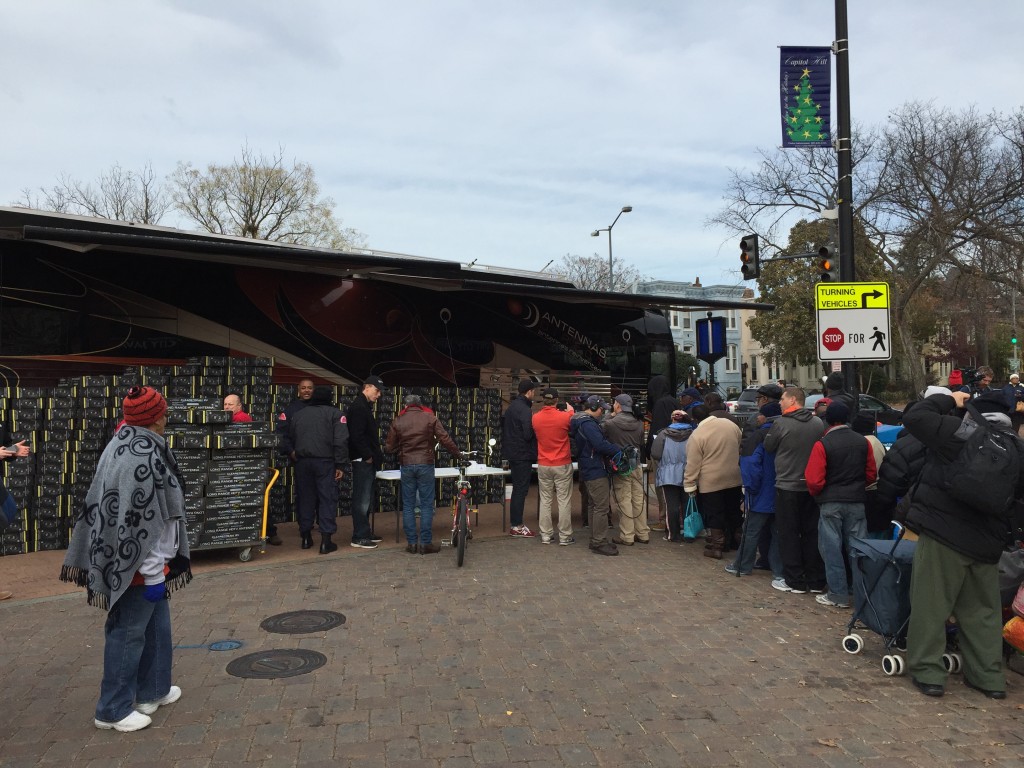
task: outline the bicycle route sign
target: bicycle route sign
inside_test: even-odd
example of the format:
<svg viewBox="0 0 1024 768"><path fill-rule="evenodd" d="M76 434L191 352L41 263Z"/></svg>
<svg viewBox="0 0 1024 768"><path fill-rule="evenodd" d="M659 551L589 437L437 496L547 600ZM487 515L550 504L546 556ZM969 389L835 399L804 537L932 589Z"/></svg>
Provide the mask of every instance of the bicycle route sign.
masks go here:
<svg viewBox="0 0 1024 768"><path fill-rule="evenodd" d="M883 282L850 282L846 283L819 283L815 285L815 296L819 360L864 360L885 361L891 359L889 296L889 285Z"/></svg>

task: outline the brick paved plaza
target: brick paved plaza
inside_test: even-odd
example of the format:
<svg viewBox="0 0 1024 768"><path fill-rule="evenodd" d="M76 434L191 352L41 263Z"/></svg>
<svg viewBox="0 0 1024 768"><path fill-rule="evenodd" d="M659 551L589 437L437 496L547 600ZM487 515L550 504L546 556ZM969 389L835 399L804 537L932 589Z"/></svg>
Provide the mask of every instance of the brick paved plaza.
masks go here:
<svg viewBox="0 0 1024 768"><path fill-rule="evenodd" d="M130 735L96 730L92 722L101 664L103 612L86 606L83 593L0 603L3 648L0 658L0 765L153 766L379 766L383 767L507 765L574 766L1019 766L1024 758L1024 677L1009 671L1009 699L994 703L952 678L943 699L925 698L906 679L886 678L880 669L881 641L867 631L865 653L851 657L839 648L848 614L815 604L811 595L788 595L771 590L767 573L737 579L722 572L723 563L701 558L699 545L674 545L660 540L625 548L617 559L592 555L582 541L566 548L493 535L472 541L465 568L457 571L450 548L435 556L409 555L393 544L372 552L343 548L337 556L231 564L202 574L174 598L175 680L185 691L180 701L155 713L152 727ZM224 670L232 659L254 651L297 648L320 651L327 665L306 675L274 680L236 678ZM269 634L258 626L266 616L301 609L337 610L347 617L344 626L310 635ZM235 651L210 651L209 642L232 639L243 644Z"/></svg>

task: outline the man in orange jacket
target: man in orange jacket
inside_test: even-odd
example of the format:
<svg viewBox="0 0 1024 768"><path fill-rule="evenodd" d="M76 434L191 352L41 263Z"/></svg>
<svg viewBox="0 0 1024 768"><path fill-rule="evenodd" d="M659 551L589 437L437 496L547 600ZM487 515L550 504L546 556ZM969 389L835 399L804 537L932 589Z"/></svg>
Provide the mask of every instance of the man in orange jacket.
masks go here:
<svg viewBox="0 0 1024 768"><path fill-rule="evenodd" d="M552 502L557 496L559 545L566 546L574 542L571 520L571 507L573 484L573 471L569 440L569 430L572 411L558 409L558 391L550 387L543 392L543 408L532 416L533 429L536 436L538 455L538 484L540 499L539 525L542 544L550 544L554 535L552 519Z"/></svg>

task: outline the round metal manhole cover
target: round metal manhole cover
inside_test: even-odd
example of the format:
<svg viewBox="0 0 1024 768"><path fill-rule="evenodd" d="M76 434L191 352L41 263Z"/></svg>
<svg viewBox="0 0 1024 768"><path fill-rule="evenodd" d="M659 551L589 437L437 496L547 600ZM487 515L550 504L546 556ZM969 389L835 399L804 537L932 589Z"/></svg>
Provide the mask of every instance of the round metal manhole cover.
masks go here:
<svg viewBox="0 0 1024 768"><path fill-rule="evenodd" d="M332 629L345 623L346 619L344 615L336 612L316 610L306 610L283 613L266 618L261 622L260 627L264 630L269 632L287 634L301 634L322 632Z"/></svg>
<svg viewBox="0 0 1024 768"><path fill-rule="evenodd" d="M258 679L272 679L290 677L306 674L324 666L327 660L323 654L314 651L299 649L291 650L272 650L256 653L248 654L230 662L226 669L229 675L243 678Z"/></svg>
<svg viewBox="0 0 1024 768"><path fill-rule="evenodd" d="M224 640L220 641L215 641L210 643L208 647L212 651L223 651L236 650L242 646L241 642L233 640Z"/></svg>

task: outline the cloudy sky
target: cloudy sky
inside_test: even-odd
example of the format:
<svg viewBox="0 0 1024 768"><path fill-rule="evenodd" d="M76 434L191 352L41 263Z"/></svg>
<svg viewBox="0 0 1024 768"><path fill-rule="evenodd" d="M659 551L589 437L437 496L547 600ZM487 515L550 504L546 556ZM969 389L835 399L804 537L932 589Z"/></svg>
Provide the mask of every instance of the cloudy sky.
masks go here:
<svg viewBox="0 0 1024 768"><path fill-rule="evenodd" d="M827 0L646 0L630 3L599 0L291 0L0 0L0 204L11 204L28 188L53 185L61 174L90 181L114 164L169 174L180 160L201 167L234 159L242 146L310 163L346 226L362 231L373 249L537 270L566 254L607 256L607 237L589 233L610 223L624 204L634 208L614 225L614 254L652 278L737 284L735 235L704 224L721 206L728 170L755 166L758 152L779 145L778 45L830 45L835 36L834 3ZM853 120L875 125L908 100L933 100L940 106L1010 111L1024 104L1020 31L1024 24L1024 2L966 3L959 0L849 0Z"/></svg>

